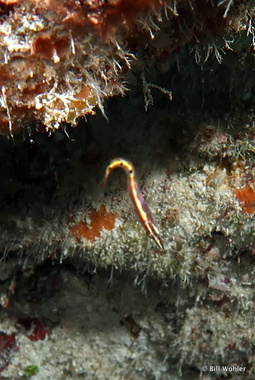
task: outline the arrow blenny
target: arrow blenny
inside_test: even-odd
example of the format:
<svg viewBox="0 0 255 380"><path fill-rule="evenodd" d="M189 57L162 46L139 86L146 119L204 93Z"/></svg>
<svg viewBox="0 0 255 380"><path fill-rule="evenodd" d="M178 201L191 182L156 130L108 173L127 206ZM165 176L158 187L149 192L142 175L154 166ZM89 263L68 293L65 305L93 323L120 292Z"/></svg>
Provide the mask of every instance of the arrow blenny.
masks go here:
<svg viewBox="0 0 255 380"><path fill-rule="evenodd" d="M142 194L136 179L135 172L133 164L129 161L125 159L121 158L114 158L110 163L105 170L105 174L103 179L103 183L106 183L108 177L112 170L120 167L120 168L124 169L127 175L128 184L128 188L129 194L136 212L142 225L149 237L153 239L156 244L161 251L165 250L159 231L155 225L153 217L151 212Z"/></svg>

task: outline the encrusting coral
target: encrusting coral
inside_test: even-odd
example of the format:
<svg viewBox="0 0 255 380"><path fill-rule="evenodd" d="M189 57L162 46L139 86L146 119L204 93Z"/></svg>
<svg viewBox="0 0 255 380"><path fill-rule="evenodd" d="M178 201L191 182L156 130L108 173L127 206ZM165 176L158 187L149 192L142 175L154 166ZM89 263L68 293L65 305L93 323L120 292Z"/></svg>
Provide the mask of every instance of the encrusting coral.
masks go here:
<svg viewBox="0 0 255 380"><path fill-rule="evenodd" d="M123 95L126 90L124 76L132 67L140 71L156 62L166 63L169 56L179 50L182 45L194 42L197 60L201 59L201 55L214 53L220 61L222 48L217 47L214 40L227 34L245 31L252 34L254 30L250 22L254 9L247 10L244 2L229 3L224 15L224 1L219 7L217 2L199 1L142 0L94 1L83 0L78 2L73 0L62 2L54 0L46 1L26 0L6 1L0 1L0 134L13 135L35 123L39 132L58 128L64 122L76 125L78 117L95 113L95 108L99 107L104 115L104 100L114 95ZM231 48L226 39L225 48Z"/></svg>
<svg viewBox="0 0 255 380"><path fill-rule="evenodd" d="M96 105L104 114L103 99L110 96L122 94L125 88L121 81L120 74L125 67L129 67L130 53L118 44L114 29L118 24L131 23L137 15L152 5L159 5L160 1L137 1L133 2L122 0L117 2L91 1L84 0L80 2L70 0L66 2L53 1L16 0L11 2L1 1L0 6L1 13L0 38L0 55L1 59L0 74L1 96L0 129L2 134L14 134L18 132L30 122L36 122L38 131L42 131L51 128L58 128L61 122L65 122L75 124L78 116L93 114Z"/></svg>

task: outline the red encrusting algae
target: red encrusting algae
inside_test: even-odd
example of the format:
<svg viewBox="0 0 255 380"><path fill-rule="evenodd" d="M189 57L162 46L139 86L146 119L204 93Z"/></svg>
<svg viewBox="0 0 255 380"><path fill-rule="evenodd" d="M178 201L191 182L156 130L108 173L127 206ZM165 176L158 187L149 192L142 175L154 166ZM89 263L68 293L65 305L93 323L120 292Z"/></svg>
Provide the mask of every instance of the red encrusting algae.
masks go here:
<svg viewBox="0 0 255 380"><path fill-rule="evenodd" d="M27 338L32 341L44 340L46 337L50 335L50 330L48 326L42 321L35 318L20 318L17 323L17 327L22 326L26 330L27 334Z"/></svg>
<svg viewBox="0 0 255 380"><path fill-rule="evenodd" d="M0 372L4 371L8 366L9 364L9 357L12 351L17 351L20 349L19 348L16 342L16 338L14 333L10 334L8 334L4 332L0 332Z"/></svg>

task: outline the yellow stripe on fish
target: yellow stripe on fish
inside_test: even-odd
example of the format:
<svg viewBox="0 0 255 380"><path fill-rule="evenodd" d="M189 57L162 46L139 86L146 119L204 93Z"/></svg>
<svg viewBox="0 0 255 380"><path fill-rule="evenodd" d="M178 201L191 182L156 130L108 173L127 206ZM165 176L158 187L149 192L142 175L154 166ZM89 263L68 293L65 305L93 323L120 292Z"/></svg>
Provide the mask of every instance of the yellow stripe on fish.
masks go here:
<svg viewBox="0 0 255 380"><path fill-rule="evenodd" d="M128 191L136 212L138 216L141 223L149 237L153 239L156 244L161 251L165 251L162 239L161 239L159 231L155 225L153 217L151 212L144 198L143 197L135 176L135 172L133 164L129 161L125 159L121 158L114 158L110 163L105 170L105 174L103 179L103 183L106 183L107 179L113 169L122 168L126 171L127 175L128 183Z"/></svg>

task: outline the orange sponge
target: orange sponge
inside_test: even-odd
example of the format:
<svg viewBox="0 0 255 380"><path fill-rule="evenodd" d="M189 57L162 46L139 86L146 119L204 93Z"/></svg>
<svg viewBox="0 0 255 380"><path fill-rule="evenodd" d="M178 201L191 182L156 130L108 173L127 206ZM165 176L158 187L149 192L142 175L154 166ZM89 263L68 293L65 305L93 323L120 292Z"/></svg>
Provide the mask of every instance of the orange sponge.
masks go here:
<svg viewBox="0 0 255 380"><path fill-rule="evenodd" d="M255 190L252 186L248 185L247 184L244 188L240 188L235 190L234 192L236 197L241 203L242 211L247 213L250 214L254 214L255 212Z"/></svg>
<svg viewBox="0 0 255 380"><path fill-rule="evenodd" d="M88 239L86 240L94 241L96 237L100 237L102 229L105 229L109 231L113 229L115 221L117 216L115 213L107 212L105 206L101 205L98 210L92 210L88 215L91 223L89 223L82 221L79 222L70 228L71 233L79 242L83 238Z"/></svg>

